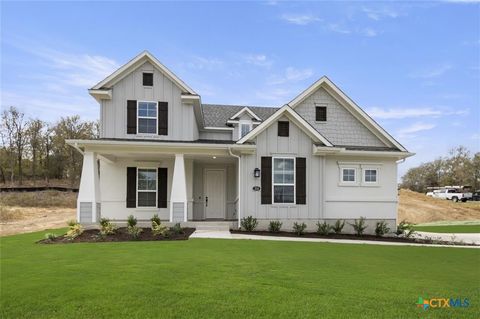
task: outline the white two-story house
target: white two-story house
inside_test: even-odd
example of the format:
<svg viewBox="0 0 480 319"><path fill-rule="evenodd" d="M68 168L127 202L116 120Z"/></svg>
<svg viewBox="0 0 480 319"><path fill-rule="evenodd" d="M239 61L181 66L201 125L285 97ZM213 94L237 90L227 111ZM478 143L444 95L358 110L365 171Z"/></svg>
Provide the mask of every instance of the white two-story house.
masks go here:
<svg viewBox="0 0 480 319"><path fill-rule="evenodd" d="M143 52L88 91L100 104L100 138L92 140L68 140L69 144L79 150L84 157L78 201L78 220L82 223L97 223L101 217L123 222L131 214L142 220L147 220L157 213L166 222L182 222L218 220L231 222L231 227L238 227L242 217L253 216L259 220L259 229L266 229L270 220L281 220L284 228L289 230L294 222L305 222L311 231L318 221L354 220L364 216L370 224L384 219L395 229L397 214L397 162L412 155L325 76L321 78L292 100L278 108L250 106L203 104L199 95L148 52Z"/></svg>

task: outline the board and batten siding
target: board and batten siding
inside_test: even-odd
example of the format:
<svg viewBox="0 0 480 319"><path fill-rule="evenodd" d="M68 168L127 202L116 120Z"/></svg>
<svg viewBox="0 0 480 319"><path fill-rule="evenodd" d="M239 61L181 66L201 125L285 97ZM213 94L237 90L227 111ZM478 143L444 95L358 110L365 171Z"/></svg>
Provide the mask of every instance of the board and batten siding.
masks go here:
<svg viewBox="0 0 480 319"><path fill-rule="evenodd" d="M129 138L169 140L194 140L198 139L198 129L192 105L183 104L181 100L181 89L148 62L141 66L114 85L112 89L112 100L102 100L101 104L100 127L100 133L102 138ZM127 134L127 100L146 101L163 101L168 102L168 135L145 135ZM152 87L143 86L142 77L142 72L152 72L154 82Z"/></svg>
<svg viewBox="0 0 480 319"><path fill-rule="evenodd" d="M322 203L323 199L322 181L323 167L323 157L312 155L312 140L300 129L290 121L289 137L278 137L277 125L278 120L256 137L256 143L257 147L256 154L250 155L242 155L241 160L241 172L243 179L241 186L241 194L242 206L241 218L249 215L253 216L260 220L317 220L323 217ZM255 178L253 175L254 168L261 168L261 157L268 156L302 157L306 158L306 183L307 187L306 200L306 205L288 204L273 204L261 205L261 191L254 191L253 186L261 186L261 178ZM286 121L286 118L280 118L279 121Z"/></svg>

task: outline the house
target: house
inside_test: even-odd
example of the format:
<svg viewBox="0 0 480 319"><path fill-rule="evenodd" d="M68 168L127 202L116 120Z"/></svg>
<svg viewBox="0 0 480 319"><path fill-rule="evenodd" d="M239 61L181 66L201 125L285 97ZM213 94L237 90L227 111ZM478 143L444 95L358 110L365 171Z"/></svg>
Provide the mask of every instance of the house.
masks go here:
<svg viewBox="0 0 480 319"><path fill-rule="evenodd" d="M268 227L269 220L283 221L283 228L290 229L294 222L305 222L311 231L319 220L335 221L340 218L349 221L364 216L370 224L384 219L395 229L397 214L397 162L412 155L358 106L327 77L322 77L288 103L278 108L202 104L200 95L158 61L152 54L144 51L88 91L100 103L100 138L91 140L69 140L68 144L74 147L83 154L83 167L78 198L77 219L82 223L97 223L102 216L122 222L131 214L141 220L148 220L156 213L166 222L226 221L238 228L241 218L251 215L258 219L260 229Z"/></svg>

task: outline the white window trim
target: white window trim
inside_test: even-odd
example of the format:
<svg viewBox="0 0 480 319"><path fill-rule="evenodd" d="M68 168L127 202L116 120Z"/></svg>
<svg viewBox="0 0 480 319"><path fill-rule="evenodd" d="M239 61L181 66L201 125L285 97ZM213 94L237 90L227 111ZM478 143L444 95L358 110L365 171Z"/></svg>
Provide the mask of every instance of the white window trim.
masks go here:
<svg viewBox="0 0 480 319"><path fill-rule="evenodd" d="M289 206L296 205L296 157L286 156L275 156L277 157L272 157L272 190L271 188L272 196L272 204L275 205L285 205ZM293 159L293 167L294 173L293 180L293 184L277 183L274 182L274 163L275 159ZM293 202L291 203L281 203L275 202L275 198L274 187L276 186L293 186Z"/></svg>
<svg viewBox="0 0 480 319"><path fill-rule="evenodd" d="M137 167L136 188L136 207L138 208L157 209L158 205L158 168L154 167ZM139 187L138 178L139 174L138 173L139 170L145 170L143 169L154 170L155 170L155 181L156 179L155 188L155 206L140 206L138 202L138 193L141 192L154 192L151 190L139 190L138 185Z"/></svg>
<svg viewBox="0 0 480 319"><path fill-rule="evenodd" d="M344 186L357 186L358 184L358 168L356 167L341 167L340 170L340 184L342 184ZM344 171L346 170L353 170L354 172L354 181L344 181L343 176L344 178Z"/></svg>
<svg viewBox="0 0 480 319"><path fill-rule="evenodd" d="M315 123L318 124L326 124L328 122L328 105L326 104L321 104L315 103L314 107L315 107L314 113L315 119ZM325 121L318 121L316 118L316 107L325 107L326 109L326 118L327 120Z"/></svg>
<svg viewBox="0 0 480 319"><path fill-rule="evenodd" d="M137 135L146 136L154 136L158 135L158 101L137 101ZM156 121L155 129L155 133L143 133L139 132L139 120L140 118L145 119L155 119ZM139 116L139 104L142 103L155 103L156 107L156 117L143 116Z"/></svg>
<svg viewBox="0 0 480 319"><path fill-rule="evenodd" d="M367 164L363 164L362 166L361 164L362 170L362 186L371 187L377 187L381 184L379 183L380 179L380 167L376 165ZM376 172L376 181L374 182L368 182L365 180L366 176L366 170L375 170Z"/></svg>
<svg viewBox="0 0 480 319"><path fill-rule="evenodd" d="M249 125L249 132L247 132L246 136L252 129L252 125L253 127L252 121L246 120L240 120L238 126L238 139L239 141L242 137L242 125Z"/></svg>

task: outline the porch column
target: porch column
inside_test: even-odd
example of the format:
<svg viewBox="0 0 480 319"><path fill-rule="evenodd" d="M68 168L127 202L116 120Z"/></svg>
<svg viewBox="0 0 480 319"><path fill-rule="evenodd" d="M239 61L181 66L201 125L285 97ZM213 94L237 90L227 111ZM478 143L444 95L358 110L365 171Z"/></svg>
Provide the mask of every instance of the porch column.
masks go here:
<svg viewBox="0 0 480 319"><path fill-rule="evenodd" d="M187 222L187 193L186 180L184 154L175 154L175 161L173 175L171 194L170 201L170 221L173 222Z"/></svg>
<svg viewBox="0 0 480 319"><path fill-rule="evenodd" d="M77 200L77 221L84 224L95 223L99 221L101 212L99 180L97 156L95 152L85 151L83 155L83 164L81 176L79 192Z"/></svg>

